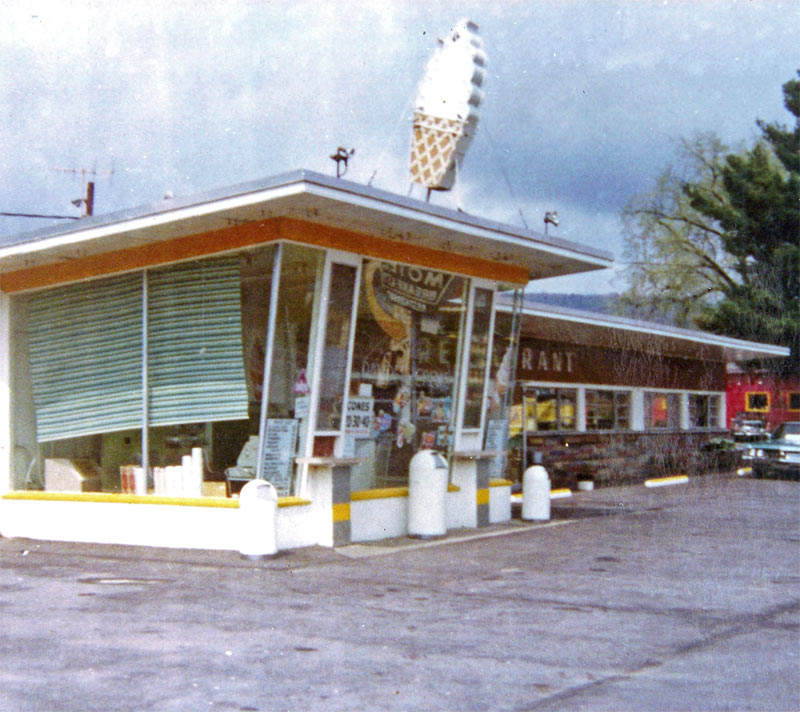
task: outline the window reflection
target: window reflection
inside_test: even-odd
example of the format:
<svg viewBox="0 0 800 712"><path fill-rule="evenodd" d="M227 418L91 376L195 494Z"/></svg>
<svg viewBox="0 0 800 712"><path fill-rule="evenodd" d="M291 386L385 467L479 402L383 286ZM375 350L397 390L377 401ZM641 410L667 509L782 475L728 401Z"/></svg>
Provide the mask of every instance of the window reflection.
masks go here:
<svg viewBox="0 0 800 712"><path fill-rule="evenodd" d="M647 392L644 399L645 405L645 427L650 428L668 428L677 429L680 423L679 406L680 402L679 395L674 393L665 394L661 393Z"/></svg>
<svg viewBox="0 0 800 712"><path fill-rule="evenodd" d="M483 403L492 309L492 292L487 289L475 289L472 330L469 355L469 366L467 376L467 386L463 425L467 428L478 428L481 424L481 415Z"/></svg>
<svg viewBox="0 0 800 712"><path fill-rule="evenodd" d="M525 425L528 432L564 430L574 430L576 426L576 407L577 393L575 389L537 388L528 390L523 397L526 417Z"/></svg>
<svg viewBox="0 0 800 712"><path fill-rule="evenodd" d="M460 340L463 326L466 280L434 270L365 259L362 272L349 399L353 403L352 421L347 431L356 439L356 455L366 461L354 471L352 487L356 489L402 485L407 484L409 459L421 448L449 449L452 437L452 411ZM371 413L371 422L363 417Z"/></svg>

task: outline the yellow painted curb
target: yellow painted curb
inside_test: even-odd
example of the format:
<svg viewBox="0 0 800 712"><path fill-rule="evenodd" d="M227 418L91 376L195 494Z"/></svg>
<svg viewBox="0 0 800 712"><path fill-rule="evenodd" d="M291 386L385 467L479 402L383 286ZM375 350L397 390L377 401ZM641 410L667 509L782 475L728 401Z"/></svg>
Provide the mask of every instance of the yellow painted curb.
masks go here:
<svg viewBox="0 0 800 712"><path fill-rule="evenodd" d="M239 500L219 497L201 497L197 498L126 494L122 493L82 492L14 491L6 493L2 496L2 500L32 501L91 502L95 503L134 504L205 507L210 508L239 508ZM278 502L278 507L288 507L311 504L310 500L303 499L298 497L279 497Z"/></svg>
<svg viewBox="0 0 800 712"><path fill-rule="evenodd" d="M288 496L284 497L278 497L278 507L280 508L285 507L302 506L311 504L311 500L306 499L294 496Z"/></svg>
<svg viewBox="0 0 800 712"><path fill-rule="evenodd" d="M490 499L489 490L488 488L484 489L478 489L476 492L476 501L478 505L485 505L489 504Z"/></svg>
<svg viewBox="0 0 800 712"><path fill-rule="evenodd" d="M489 483L489 487L499 487L512 486L513 483L509 480L505 479L492 479Z"/></svg>
<svg viewBox="0 0 800 712"><path fill-rule="evenodd" d="M675 476L670 476L658 478L653 478L645 481L645 487L657 487L688 483L689 479L687 475L673 475Z"/></svg>
<svg viewBox="0 0 800 712"><path fill-rule="evenodd" d="M408 497L409 491L409 487L397 487L393 488L385 488L366 490L360 490L351 492L350 497L351 501L356 501L400 497Z"/></svg>
<svg viewBox="0 0 800 712"><path fill-rule="evenodd" d="M551 491L550 495L550 499L555 499L571 497L573 492L568 488L560 488Z"/></svg>
<svg viewBox="0 0 800 712"><path fill-rule="evenodd" d="M52 501L139 504L227 508L239 508L239 500L216 497L189 498L185 497L170 497L158 495L140 495L120 493L90 492L76 492L16 491L3 494L3 500Z"/></svg>
<svg viewBox="0 0 800 712"><path fill-rule="evenodd" d="M332 514L333 522L349 521L351 517L350 512L350 502L344 503L332 504Z"/></svg>

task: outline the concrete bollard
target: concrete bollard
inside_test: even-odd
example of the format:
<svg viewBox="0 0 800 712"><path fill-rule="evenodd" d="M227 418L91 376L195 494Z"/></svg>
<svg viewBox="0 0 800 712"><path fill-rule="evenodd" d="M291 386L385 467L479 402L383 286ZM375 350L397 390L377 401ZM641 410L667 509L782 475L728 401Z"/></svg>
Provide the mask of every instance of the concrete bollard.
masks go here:
<svg viewBox="0 0 800 712"><path fill-rule="evenodd" d="M264 480L252 480L242 487L239 498L240 544L240 554L246 558L255 559L275 555L277 551L276 522L278 497L275 487L270 483Z"/></svg>
<svg viewBox="0 0 800 712"><path fill-rule="evenodd" d="M523 477L523 490L522 519L532 521L548 521L550 517L550 495L551 485L548 473L542 465L534 465L525 470Z"/></svg>
<svg viewBox="0 0 800 712"><path fill-rule="evenodd" d="M446 498L448 483L448 471L447 462L441 454L432 450L420 450L411 460L409 467L408 532L411 537L425 537L442 536L446 534Z"/></svg>

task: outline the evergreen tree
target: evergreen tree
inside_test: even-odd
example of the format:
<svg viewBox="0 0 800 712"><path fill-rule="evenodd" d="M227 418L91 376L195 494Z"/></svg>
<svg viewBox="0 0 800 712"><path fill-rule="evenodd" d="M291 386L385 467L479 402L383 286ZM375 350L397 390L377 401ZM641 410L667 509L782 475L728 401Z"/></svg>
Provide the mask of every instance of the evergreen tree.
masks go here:
<svg viewBox="0 0 800 712"><path fill-rule="evenodd" d="M796 371L800 351L800 120L800 81L792 80L783 85L785 105L795 119L794 129L758 121L765 139L744 153L728 155L721 167L721 180L725 196L713 194L700 185L688 183L683 187L692 207L721 227L721 242L732 259L736 280L724 290L724 298L709 313L698 320L701 326L715 332L752 340L784 345L792 347L792 358L783 366Z"/></svg>

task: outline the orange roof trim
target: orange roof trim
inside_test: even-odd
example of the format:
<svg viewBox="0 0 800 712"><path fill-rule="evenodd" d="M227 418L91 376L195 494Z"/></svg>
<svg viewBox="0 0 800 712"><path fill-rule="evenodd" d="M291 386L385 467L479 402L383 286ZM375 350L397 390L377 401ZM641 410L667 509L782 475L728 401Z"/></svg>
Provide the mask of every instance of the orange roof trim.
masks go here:
<svg viewBox="0 0 800 712"><path fill-rule="evenodd" d="M479 277L506 283L525 285L529 280L528 270L523 267L406 243L309 222L286 218L275 218L143 245L0 274L0 291L16 293L178 262L282 240L358 253L364 256L412 264L474 277Z"/></svg>

